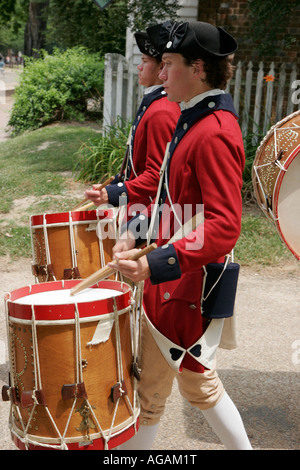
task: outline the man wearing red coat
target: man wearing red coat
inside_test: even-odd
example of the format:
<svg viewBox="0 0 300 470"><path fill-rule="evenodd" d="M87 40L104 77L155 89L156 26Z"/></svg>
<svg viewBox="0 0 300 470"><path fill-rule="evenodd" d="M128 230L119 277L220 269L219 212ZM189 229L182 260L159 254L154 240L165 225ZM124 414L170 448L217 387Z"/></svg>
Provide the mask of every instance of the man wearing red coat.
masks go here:
<svg viewBox="0 0 300 470"><path fill-rule="evenodd" d="M130 217L132 205L132 211L140 206L147 206L155 196L159 179L159 172L164 154L166 143L171 140L178 119L180 115L180 109L177 103L168 100L161 81L158 77L161 67L161 56L155 49L146 32L136 32L135 37L139 49L142 53L141 62L138 67L139 75L139 84L145 86L144 96L138 110L132 126L129 144L129 157L125 174L121 175L121 181L117 174L113 183L99 191L99 185L94 185L92 190L86 191L85 195L97 205L110 203L114 207L127 205L127 211Z"/></svg>
<svg viewBox="0 0 300 470"><path fill-rule="evenodd" d="M251 449L239 412L224 389L215 368L215 353L220 341L225 317L232 315L226 299L234 296L236 284L235 264L222 264L235 245L240 233L242 204L241 199L242 174L245 160L242 137L231 97L224 92L228 80L232 74L231 56L237 48L235 40L222 29L202 22L168 23L151 27L147 31L156 48L163 53L164 66L160 76L170 101L181 103L181 113L169 149L163 183L154 203L131 221L115 248L116 263L110 264L134 281L144 281L144 305L145 311L142 340L141 375L139 390L141 405L141 424L139 432L124 448L149 449L155 437L159 420L164 411L165 402L171 392L173 380L177 379L181 394L193 405L200 409L226 448L238 450ZM137 261L127 260L136 242L150 239L148 227L152 238L159 247ZM179 238L171 239L178 227L184 226L185 221L202 213L204 221ZM207 295L204 289L215 269L218 274L217 280ZM217 301L214 310L209 310L204 301L203 294ZM223 284L225 295L215 287Z"/></svg>

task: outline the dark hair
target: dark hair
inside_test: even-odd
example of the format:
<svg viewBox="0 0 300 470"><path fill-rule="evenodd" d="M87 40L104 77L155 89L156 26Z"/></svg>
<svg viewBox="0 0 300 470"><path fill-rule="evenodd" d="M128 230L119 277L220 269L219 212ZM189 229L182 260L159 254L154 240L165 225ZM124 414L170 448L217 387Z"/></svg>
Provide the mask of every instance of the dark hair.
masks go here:
<svg viewBox="0 0 300 470"><path fill-rule="evenodd" d="M205 82L209 84L212 88L216 88L225 89L229 80L233 75L234 66L232 65L233 55L230 55L225 57L214 57L202 59L204 63L204 70L206 74L206 78ZM184 57L186 65L190 66L194 64L197 60Z"/></svg>

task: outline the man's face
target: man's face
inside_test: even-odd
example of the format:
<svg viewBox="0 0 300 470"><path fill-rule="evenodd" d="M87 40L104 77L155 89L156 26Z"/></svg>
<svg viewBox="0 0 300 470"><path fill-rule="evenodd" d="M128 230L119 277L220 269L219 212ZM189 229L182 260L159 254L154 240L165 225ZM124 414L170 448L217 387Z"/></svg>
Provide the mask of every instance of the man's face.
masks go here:
<svg viewBox="0 0 300 470"><path fill-rule="evenodd" d="M152 57L142 53L141 63L137 67L139 74L138 73L139 80L139 84L143 86L148 87L159 84L162 84L158 77L160 70L161 66L156 59Z"/></svg>
<svg viewBox="0 0 300 470"><path fill-rule="evenodd" d="M163 67L159 76L163 83L163 85L168 96L169 101L176 102L188 101L198 94L204 92L208 88L201 79L206 77L203 71L203 62L200 60L197 61L197 65L186 65L184 58L181 54L175 53L164 53L162 58L163 62Z"/></svg>

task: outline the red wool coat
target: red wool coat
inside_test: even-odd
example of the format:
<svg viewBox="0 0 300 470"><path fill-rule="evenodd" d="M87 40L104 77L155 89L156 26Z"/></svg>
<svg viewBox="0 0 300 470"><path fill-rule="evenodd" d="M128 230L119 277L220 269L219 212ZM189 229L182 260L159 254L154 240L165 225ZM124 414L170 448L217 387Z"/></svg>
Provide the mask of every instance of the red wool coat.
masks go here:
<svg viewBox="0 0 300 470"><path fill-rule="evenodd" d="M154 326L165 336L177 345L187 349L201 337L207 326L207 321L201 314L200 305L203 276L203 265L213 262L222 262L224 258L233 248L240 234L242 206L241 196L242 176L245 160L242 136L234 111L230 95L217 95L203 100L194 107L182 112L170 148L171 155L167 172L170 197L174 205L185 206L194 214L198 205L204 204L204 227L196 228L193 239L199 244L192 249L191 239L184 238L171 244L166 243L174 231L174 218L171 210L170 218L170 232L167 236L162 233L168 223L162 214L156 243L160 246L147 256L152 275L150 280L145 281L144 296L144 306L148 317ZM187 353L182 362L183 367L200 372L205 368ZM170 201L164 190L160 196L165 203L164 212L170 212ZM152 208L148 207L148 215Z"/></svg>

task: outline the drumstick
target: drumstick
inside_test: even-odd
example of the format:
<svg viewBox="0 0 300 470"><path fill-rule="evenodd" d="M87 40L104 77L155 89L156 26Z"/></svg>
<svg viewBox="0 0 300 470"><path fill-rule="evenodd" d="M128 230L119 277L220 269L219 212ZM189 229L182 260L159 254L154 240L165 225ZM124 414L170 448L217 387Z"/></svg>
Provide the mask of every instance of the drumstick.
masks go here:
<svg viewBox="0 0 300 470"><path fill-rule="evenodd" d="M78 293L84 289L89 287L95 284L103 279L108 277L113 274L116 270L108 266L104 266L106 267L102 268L83 280L73 288L71 290L70 295L72 296ZM128 258L128 260L136 260L157 248L157 244L153 243Z"/></svg>
<svg viewBox="0 0 300 470"><path fill-rule="evenodd" d="M84 211L89 208L95 205L94 202L91 202L83 206L79 206L78 208L74 208L73 211L73 212L77 211L81 210L79 211Z"/></svg>
<svg viewBox="0 0 300 470"><path fill-rule="evenodd" d="M111 177L104 181L101 185L99 189L100 192L104 187L105 187L111 183L114 179L114 176L111 176ZM76 211L84 204L88 201L89 201L89 198L85 198L72 209L72 211ZM85 209L95 204L93 203L92 202L83 207L85 208Z"/></svg>

